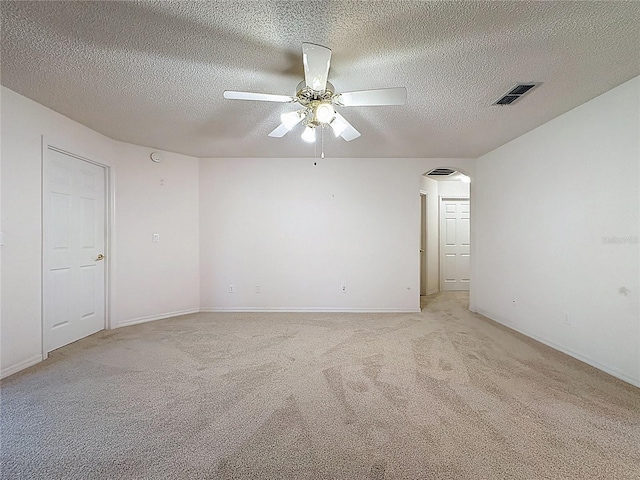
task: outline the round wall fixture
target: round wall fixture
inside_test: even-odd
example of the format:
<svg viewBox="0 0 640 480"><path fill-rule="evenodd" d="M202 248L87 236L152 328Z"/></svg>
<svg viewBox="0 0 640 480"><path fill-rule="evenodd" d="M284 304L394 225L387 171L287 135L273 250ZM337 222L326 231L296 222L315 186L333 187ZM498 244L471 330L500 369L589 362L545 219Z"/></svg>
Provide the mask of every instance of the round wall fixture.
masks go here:
<svg viewBox="0 0 640 480"><path fill-rule="evenodd" d="M152 152L150 156L151 160L156 163L160 163L162 160L162 159L159 153L155 152Z"/></svg>

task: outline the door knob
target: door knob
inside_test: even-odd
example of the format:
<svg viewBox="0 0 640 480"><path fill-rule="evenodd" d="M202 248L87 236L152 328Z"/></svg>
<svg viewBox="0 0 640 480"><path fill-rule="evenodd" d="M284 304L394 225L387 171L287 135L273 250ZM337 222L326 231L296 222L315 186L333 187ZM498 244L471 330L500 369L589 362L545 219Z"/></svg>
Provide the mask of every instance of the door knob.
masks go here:
<svg viewBox="0 0 640 480"><path fill-rule="evenodd" d="M95 261L100 261L104 259L104 255L102 254L98 254L98 255Z"/></svg>

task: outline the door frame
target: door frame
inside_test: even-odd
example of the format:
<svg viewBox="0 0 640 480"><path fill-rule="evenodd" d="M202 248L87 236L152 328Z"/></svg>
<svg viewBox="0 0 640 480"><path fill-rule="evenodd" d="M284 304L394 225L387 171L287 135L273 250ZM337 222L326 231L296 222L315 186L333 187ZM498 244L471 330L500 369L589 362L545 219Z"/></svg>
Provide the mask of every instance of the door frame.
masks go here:
<svg viewBox="0 0 640 480"><path fill-rule="evenodd" d="M104 330L111 329L111 283L113 275L112 269L113 265L112 258L114 251L112 239L112 226L114 222L114 190L114 168L103 162L92 159L93 155L85 155L76 148L65 145L58 141L51 142L43 135L41 139L41 252L41 270L40 274L41 284L40 312L41 316L41 340L42 360L47 360L48 354L46 340L45 311L44 313L45 284L44 280L45 276L45 214L46 210L45 199L45 188L49 173L49 151L54 151L88 163L103 168L105 185L104 191L105 199L105 210L104 214L105 224L104 237L105 265L104 281L105 315Z"/></svg>
<svg viewBox="0 0 640 480"><path fill-rule="evenodd" d="M460 196L452 196L448 195L446 196L439 196L438 209L438 247L439 281L438 283L440 292L444 291L443 286L444 285L442 262L442 206L443 202L448 200L459 201L468 201L471 206L471 196L466 197ZM471 240L471 214L470 217L470 226L469 224L470 232L470 242ZM470 252L471 250L471 242L470 244Z"/></svg>
<svg viewBox="0 0 640 480"><path fill-rule="evenodd" d="M420 296L423 296L423 290L427 296L428 294L428 237L427 233L428 229L427 225L428 215L428 193L422 190L420 190L420 239L420 248L421 252L420 259Z"/></svg>

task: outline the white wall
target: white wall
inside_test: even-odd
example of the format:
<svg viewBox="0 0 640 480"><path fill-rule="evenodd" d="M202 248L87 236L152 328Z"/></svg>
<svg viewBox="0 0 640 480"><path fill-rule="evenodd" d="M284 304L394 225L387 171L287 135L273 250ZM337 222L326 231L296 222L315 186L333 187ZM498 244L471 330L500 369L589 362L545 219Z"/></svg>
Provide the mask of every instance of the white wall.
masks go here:
<svg viewBox="0 0 640 480"><path fill-rule="evenodd" d="M476 269L472 296L477 311L640 387L639 234L640 204L640 81L638 77L569 112L480 158L476 166L474 214L476 218ZM565 313L569 315L571 326L563 322Z"/></svg>
<svg viewBox="0 0 640 480"><path fill-rule="evenodd" d="M447 181L443 180L438 182L438 193L441 198L470 198L470 184L459 181Z"/></svg>
<svg viewBox="0 0 640 480"><path fill-rule="evenodd" d="M419 311L420 176L429 169L446 164L473 171L473 161L466 159L319 159L315 167L313 159L202 159L200 167L201 305L204 310L270 310ZM341 282L346 282L347 293L340 292ZM235 293L229 293L229 284L234 284ZM257 285L261 287L261 293L254 292Z"/></svg>
<svg viewBox="0 0 640 480"><path fill-rule="evenodd" d="M2 139L1 220L4 242L2 253L0 373L3 377L42 359L41 335L41 136L51 143L112 167L115 186L115 204L114 249L112 257L111 321L114 325L199 309L198 233L198 160L181 155L164 153L165 161L158 165L149 160L150 149L115 142L2 86L0 92L2 104L0 134ZM161 244L151 244L152 232L161 232ZM164 179L164 187L159 185L159 178Z"/></svg>
<svg viewBox="0 0 640 480"><path fill-rule="evenodd" d="M150 149L122 143L116 143L115 156L120 159L117 169L115 235L117 250L117 281L114 287L115 301L112 326L116 327L195 311L199 310L199 197L198 187L199 161L194 158L167 152L159 152L163 159L161 163L154 163L149 159ZM152 243L153 232L160 235L160 243Z"/></svg>

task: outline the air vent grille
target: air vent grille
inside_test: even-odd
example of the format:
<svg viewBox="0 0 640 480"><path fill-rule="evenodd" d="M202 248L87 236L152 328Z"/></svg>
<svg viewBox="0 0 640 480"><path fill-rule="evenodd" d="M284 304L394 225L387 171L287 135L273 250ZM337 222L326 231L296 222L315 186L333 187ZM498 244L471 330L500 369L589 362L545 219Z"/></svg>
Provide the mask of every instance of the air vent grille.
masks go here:
<svg viewBox="0 0 640 480"><path fill-rule="evenodd" d="M497 105L508 105L516 101L519 97L520 96L514 95L505 95L496 102Z"/></svg>
<svg viewBox="0 0 640 480"><path fill-rule="evenodd" d="M532 90L541 84L541 82L531 82L525 83L518 84L512 88L495 102L494 105L511 105L519 99L524 95Z"/></svg>
<svg viewBox="0 0 640 480"><path fill-rule="evenodd" d="M456 172L455 171L455 170L444 168L437 168L428 172L427 176L447 176L451 175Z"/></svg>

